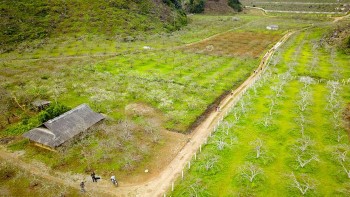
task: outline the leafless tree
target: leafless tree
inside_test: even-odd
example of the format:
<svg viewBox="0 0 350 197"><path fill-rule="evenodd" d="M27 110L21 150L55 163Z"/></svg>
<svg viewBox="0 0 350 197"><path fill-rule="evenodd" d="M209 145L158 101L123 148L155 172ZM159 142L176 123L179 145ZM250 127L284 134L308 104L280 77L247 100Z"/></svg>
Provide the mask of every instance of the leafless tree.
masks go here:
<svg viewBox="0 0 350 197"><path fill-rule="evenodd" d="M247 110L246 103L244 100L242 100L239 102L241 111L243 114L244 115L245 114Z"/></svg>
<svg viewBox="0 0 350 197"><path fill-rule="evenodd" d="M218 137L218 138L215 142L218 150L222 150L226 147L224 146L227 146L227 143L226 143L224 138L222 137Z"/></svg>
<svg viewBox="0 0 350 197"><path fill-rule="evenodd" d="M300 152L302 153L306 152L309 148L315 144L316 143L312 140L311 140L309 136L304 136L304 137L297 139L297 143L294 145L294 149L296 152Z"/></svg>
<svg viewBox="0 0 350 197"><path fill-rule="evenodd" d="M255 178L259 175L262 175L264 173L262 169L256 165L255 165L251 163L246 163L244 166L240 167L240 173L243 178L249 180L249 182L253 182Z"/></svg>
<svg viewBox="0 0 350 197"><path fill-rule="evenodd" d="M350 170L349 166L350 159L348 157L348 153L350 149L350 146L345 144L343 145L338 145L335 149L335 151L333 151L333 155L338 162L339 162L347 176L350 180Z"/></svg>
<svg viewBox="0 0 350 197"><path fill-rule="evenodd" d="M302 76L304 77L300 77L299 81L303 83L304 85L304 89L308 88L310 85L315 83L315 80L312 78L308 76Z"/></svg>
<svg viewBox="0 0 350 197"><path fill-rule="evenodd" d="M239 111L235 110L234 113L235 120L238 121L240 119L241 115L241 113Z"/></svg>
<svg viewBox="0 0 350 197"><path fill-rule="evenodd" d="M258 137L255 141L251 141L250 143L251 147L252 145L253 147L256 152L256 158L259 158L261 155L262 151L263 141L259 138Z"/></svg>
<svg viewBox="0 0 350 197"><path fill-rule="evenodd" d="M302 112L304 112L309 105L310 105L311 95L309 91L305 89L303 89L300 93L301 98L297 101L299 109Z"/></svg>
<svg viewBox="0 0 350 197"><path fill-rule="evenodd" d="M223 133L226 133L224 134L228 135L231 128L232 128L233 124L228 122L229 121L223 121L221 125Z"/></svg>
<svg viewBox="0 0 350 197"><path fill-rule="evenodd" d="M345 144L341 144L343 145L339 145L334 148L333 155L337 161L341 162L345 162L347 157L347 155L350 150L350 146Z"/></svg>
<svg viewBox="0 0 350 197"><path fill-rule="evenodd" d="M294 174L295 173L291 173L289 176L289 177L291 180L291 187L298 189L302 195L305 195L308 191L317 189L316 188L316 184L315 181L310 178L305 174L303 174L297 178Z"/></svg>
<svg viewBox="0 0 350 197"><path fill-rule="evenodd" d="M277 86L273 86L272 85L271 90L275 93L276 97L280 97L282 95L283 91L283 86L279 85L275 85Z"/></svg>
<svg viewBox="0 0 350 197"><path fill-rule="evenodd" d="M340 162L341 165L343 169L347 175L347 176L350 180L350 170L349 165L350 167L349 163L347 166L345 163L346 162Z"/></svg>
<svg viewBox="0 0 350 197"><path fill-rule="evenodd" d="M297 119L298 124L299 123L301 135L304 136L305 130L305 126L307 122L306 118L305 117L302 112L298 111L300 112L298 112L299 116Z"/></svg>
<svg viewBox="0 0 350 197"><path fill-rule="evenodd" d="M296 160L299 165L299 167L303 168L308 164L313 161L319 161L318 156L316 154L312 153L304 154L306 153L300 153L296 152Z"/></svg>
<svg viewBox="0 0 350 197"><path fill-rule="evenodd" d="M214 166L218 161L218 157L216 156L211 157L207 156L205 159L205 162L204 160L203 166L206 171L208 171L214 167Z"/></svg>
<svg viewBox="0 0 350 197"><path fill-rule="evenodd" d="M271 124L271 116L265 116L263 119L263 126L265 127L269 127Z"/></svg>
<svg viewBox="0 0 350 197"><path fill-rule="evenodd" d="M238 140L237 136L231 135L230 138L230 145L233 145L237 143L238 141Z"/></svg>

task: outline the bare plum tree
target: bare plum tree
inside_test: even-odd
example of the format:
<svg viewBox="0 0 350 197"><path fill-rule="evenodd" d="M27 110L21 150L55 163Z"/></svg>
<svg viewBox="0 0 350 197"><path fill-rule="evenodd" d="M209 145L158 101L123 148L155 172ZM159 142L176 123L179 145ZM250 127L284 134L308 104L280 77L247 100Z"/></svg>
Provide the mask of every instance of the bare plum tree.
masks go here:
<svg viewBox="0 0 350 197"><path fill-rule="evenodd" d="M315 161L319 162L318 156L314 153L303 153L297 152L296 155L296 161L299 165L299 167L303 168L308 164L313 161Z"/></svg>
<svg viewBox="0 0 350 197"><path fill-rule="evenodd" d="M207 171L208 171L213 168L216 163L217 163L219 158L217 157L219 156L208 156L204 158L206 159L205 160L203 164L203 168Z"/></svg>
<svg viewBox="0 0 350 197"><path fill-rule="evenodd" d="M222 136L218 137L218 138L215 142L218 150L220 150L220 151L224 149L227 145L226 141L225 143L225 138L224 138Z"/></svg>
<svg viewBox="0 0 350 197"><path fill-rule="evenodd" d="M264 172L261 168L256 165L255 165L251 163L246 163L246 164L240 167L240 174L242 178L246 179L250 182L253 182L255 178L259 175L262 175Z"/></svg>
<svg viewBox="0 0 350 197"><path fill-rule="evenodd" d="M251 147L252 145L253 147L256 152L256 158L259 158L261 156L262 152L263 141L259 138L258 137L255 141L251 141L250 143Z"/></svg>
<svg viewBox="0 0 350 197"><path fill-rule="evenodd" d="M348 153L350 150L350 146L345 144L341 144L343 145L338 145L333 152L333 156L340 164L342 168L346 174L349 179L350 179L350 167L349 169L350 163L350 158L348 157Z"/></svg>
<svg viewBox="0 0 350 197"><path fill-rule="evenodd" d="M293 148L296 152L300 152L302 153L306 152L309 148L315 144L315 141L310 139L310 137L308 136L304 136L304 137L297 139L297 143L295 144Z"/></svg>
<svg viewBox="0 0 350 197"><path fill-rule="evenodd" d="M290 186L299 190L302 195L308 194L306 193L311 190L315 190L316 188L316 184L314 180L309 177L305 174L300 175L298 178L293 174L295 173L291 173L291 174L287 176L291 179L291 182Z"/></svg>

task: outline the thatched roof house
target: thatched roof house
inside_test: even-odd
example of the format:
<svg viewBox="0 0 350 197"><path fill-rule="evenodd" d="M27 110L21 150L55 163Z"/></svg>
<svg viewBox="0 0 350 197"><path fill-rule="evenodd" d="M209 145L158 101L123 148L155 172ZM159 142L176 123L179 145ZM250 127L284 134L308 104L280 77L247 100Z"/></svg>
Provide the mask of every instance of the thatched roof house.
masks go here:
<svg viewBox="0 0 350 197"><path fill-rule="evenodd" d="M37 145L45 148L52 149L57 147L61 145L92 126L105 118L101 114L94 112L87 104L83 104L59 116L44 123L41 127L33 129L23 134L23 136L29 139Z"/></svg>

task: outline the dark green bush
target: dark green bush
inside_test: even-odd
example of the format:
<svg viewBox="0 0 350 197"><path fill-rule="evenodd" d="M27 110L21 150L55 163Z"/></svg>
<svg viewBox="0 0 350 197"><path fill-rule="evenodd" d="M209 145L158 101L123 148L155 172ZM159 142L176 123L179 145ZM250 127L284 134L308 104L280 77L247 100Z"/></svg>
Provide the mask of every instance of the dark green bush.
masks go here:
<svg viewBox="0 0 350 197"><path fill-rule="evenodd" d="M22 120L21 122L12 125L5 130L3 134L6 136L9 136L22 134L34 128L39 126L43 123L66 112L70 110L70 108L62 104L58 103L57 104L53 104L48 108L35 116L31 117L25 116Z"/></svg>
<svg viewBox="0 0 350 197"><path fill-rule="evenodd" d="M45 110L39 113L38 116L38 121L42 123L54 118L70 110L70 108L62 104L58 103L57 104L53 104Z"/></svg>
<svg viewBox="0 0 350 197"><path fill-rule="evenodd" d="M235 11L240 12L242 11L242 4L238 1L240 0L228 0L228 5L234 9Z"/></svg>
<svg viewBox="0 0 350 197"><path fill-rule="evenodd" d="M194 13L202 13L204 11L205 5L205 0L190 0L189 8L189 12Z"/></svg>

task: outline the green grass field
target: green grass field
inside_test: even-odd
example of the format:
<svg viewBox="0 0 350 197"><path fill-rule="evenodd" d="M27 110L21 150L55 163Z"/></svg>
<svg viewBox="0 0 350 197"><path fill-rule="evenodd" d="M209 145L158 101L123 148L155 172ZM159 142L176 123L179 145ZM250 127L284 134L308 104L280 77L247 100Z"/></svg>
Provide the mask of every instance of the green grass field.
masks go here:
<svg viewBox="0 0 350 197"><path fill-rule="evenodd" d="M293 173L304 192L307 184L310 189L306 191L305 196L349 196L349 178L338 159L339 154L349 149L349 139L343 127L339 126L342 110L350 100L350 87L341 82L350 78L349 66L349 56L336 52L320 42L327 28L314 28L298 33L275 56L276 65L270 67L261 80L250 89L240 102L224 120L219 128L199 155L197 161L192 161L191 170L186 170L184 181L178 180L172 196L302 196L301 191L293 186ZM332 90L330 83L335 80L340 81L340 85L335 94L336 99L339 103L338 107L332 111L329 100ZM248 170L254 170L258 173L251 183L248 178L251 172ZM350 159L348 154L342 163L348 171ZM307 94L305 109L300 108L303 94ZM262 144L260 157L256 156L260 142ZM306 76L313 77L311 83L307 86ZM309 144L301 152L302 145Z"/></svg>
<svg viewBox="0 0 350 197"><path fill-rule="evenodd" d="M274 44L271 40L276 40L287 32L314 26L293 36L275 56L272 64L264 76L233 110L193 164L191 169L185 173L185 181L179 181L172 196L275 196L280 195L299 196L298 190L290 186L292 171L299 180L305 174L315 181L315 189L307 191L307 196L348 196L350 185L343 168L334 156L349 147L349 141L340 123L341 111L350 100L350 86L343 84L330 83L335 80L346 80L350 78L349 57L326 43L324 38L329 36L330 19L324 15L310 15L306 16L283 14L265 16L244 14L225 16L195 15L188 16L188 24L177 31L169 32L162 31L158 19L151 24L152 29L143 34L147 18L137 18L123 29L114 26L106 33L95 33L104 20L92 29L87 26L82 26L82 32L78 31L80 22L95 20L88 15L83 20L72 23L64 19L60 25L68 34L53 33L42 39L26 39L8 52L0 54L0 102L7 104L0 107L0 144L13 151L24 151L23 160L29 163L37 161L44 163L50 169L59 171L86 174L94 170L106 177L115 172L122 181L131 182L151 166L155 167L161 153L177 152L171 146L176 135L185 139L200 117L215 107L220 97L239 86L258 66L262 57ZM45 99L60 103L72 108L87 102L93 109L108 116L105 122L55 152L44 150L29 143L21 134L41 124L38 120L38 113L30 110L29 104L36 99ZM16 171L20 172L2 182L0 191L8 191L9 195L31 192L35 195L49 195L44 183L36 177L26 177L23 188L14 189L26 172L11 168L8 163L0 161L0 177ZM221 38L219 46L230 52L229 46L240 44L239 53L230 54L210 52L201 53L207 49L206 42L195 43L211 36L230 31ZM264 172L251 182L243 177L241 172L248 161ZM297 151L301 141L310 138L311 145L301 153ZM50 185L54 190L66 194L78 195L75 191ZM263 145L258 159L253 145L260 138ZM236 42L228 37L235 34L251 36ZM266 26L274 24L279 26L279 31L267 31ZM303 168L299 161L315 157ZM249 39L258 35L273 39L260 40ZM264 47L258 54L249 54L257 47ZM165 130L182 134L165 135ZM129 28L134 29L133 34L125 35ZM349 167L349 155L343 163ZM118 31L116 36L110 36L110 31ZM196 50L185 50L197 44ZM70 11L77 11L73 3ZM145 22L136 29L132 26ZM40 188L36 188L36 180ZM309 85L304 84L311 80Z"/></svg>
<svg viewBox="0 0 350 197"><path fill-rule="evenodd" d="M0 178L1 187L0 185L1 196L45 196L55 196L60 195L77 196L81 196L78 190L68 187L58 185L42 178L34 175L19 168L15 167L10 163L1 159L0 160Z"/></svg>

